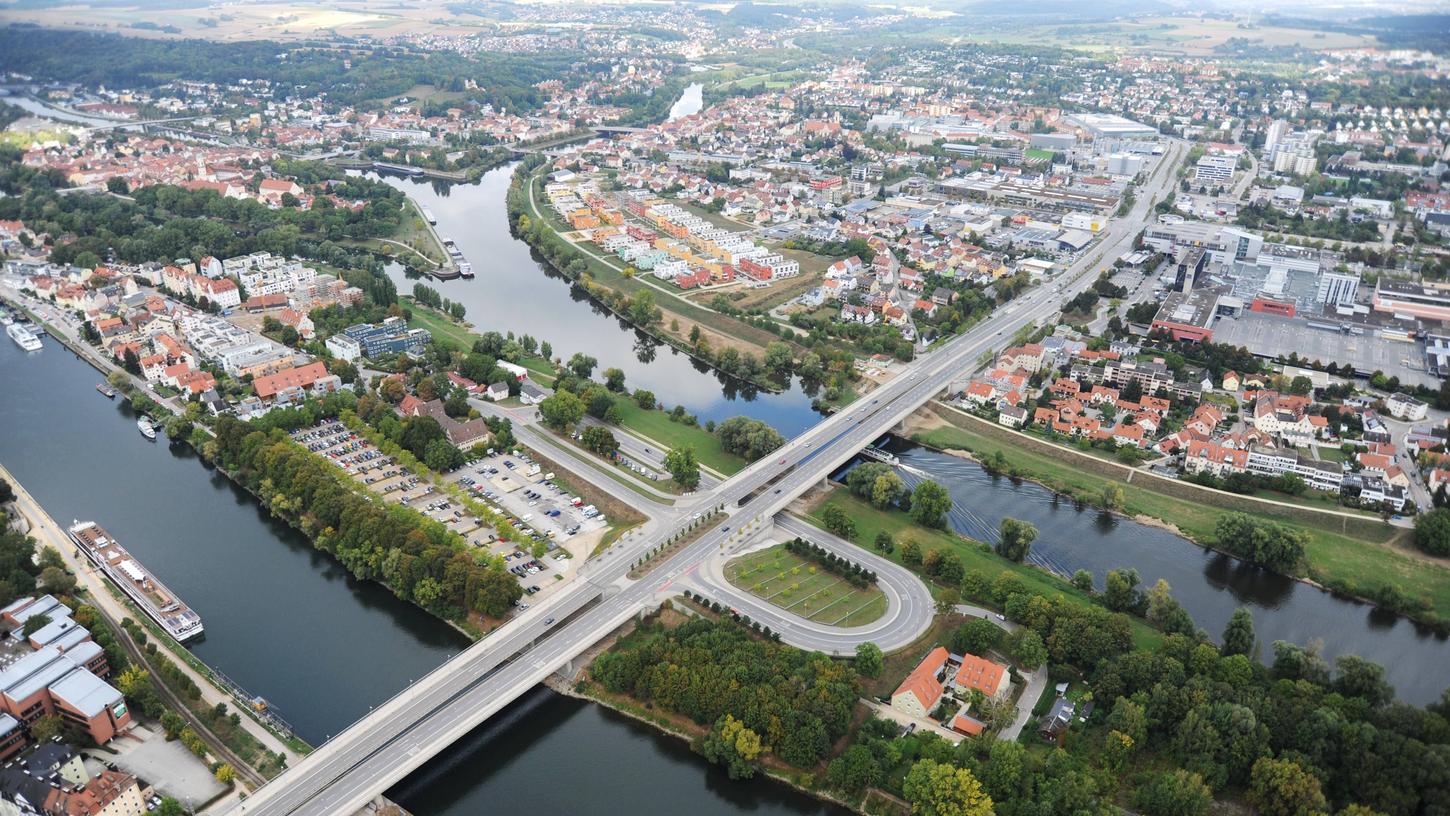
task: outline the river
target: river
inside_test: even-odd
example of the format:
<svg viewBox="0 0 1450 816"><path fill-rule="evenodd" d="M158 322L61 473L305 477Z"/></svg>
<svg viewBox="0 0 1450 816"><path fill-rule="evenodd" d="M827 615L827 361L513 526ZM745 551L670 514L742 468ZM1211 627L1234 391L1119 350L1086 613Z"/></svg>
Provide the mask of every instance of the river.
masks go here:
<svg viewBox="0 0 1450 816"><path fill-rule="evenodd" d="M1168 580L1174 596L1192 616L1197 625L1217 639L1235 609L1243 605L1253 613L1261 660L1272 661L1272 643L1278 639L1303 644L1319 639L1328 660L1342 654L1356 654L1384 666L1401 699L1418 705L1436 701L1450 682L1450 675L1426 667L1450 665L1450 642L1403 617L1351 600L1201 547L1164 529L1054 498L1053 493L1039 484L992 476L974 462L893 438L888 447L900 457L904 479L911 483L928 476L945 486L955 503L948 516L951 528L976 540L995 541L1001 519L1008 516L1031 522L1039 531L1029 560L1065 577L1082 568L1092 572L1100 589L1107 571L1127 566L1138 569L1146 589L1160 578Z"/></svg>
<svg viewBox="0 0 1450 816"><path fill-rule="evenodd" d="M319 743L469 644L459 633L374 583L355 581L333 558L314 549L300 534L271 518L252 496L202 464L189 448L143 439L125 402L107 400L93 389L102 376L50 338L38 353L26 354L0 336L0 413L7 425L0 437L0 459L61 525L79 519L97 520L203 616L207 638L193 647L197 655L270 703L310 742ZM749 812L766 816L839 813L785 787L768 783L731 783L681 743L606 710L539 688L406 780L393 795L419 816L468 816L482 812L598 813L601 801L624 811L645 814L692 812L711 816Z"/></svg>
<svg viewBox="0 0 1450 816"><path fill-rule="evenodd" d="M51 119L69 124L91 127L106 127L123 125L125 120L100 117L82 113L48 104L28 96L15 94L0 97L0 103L9 104L22 109L36 116ZM140 126L132 125L122 129L134 130Z"/></svg>
<svg viewBox="0 0 1450 816"><path fill-rule="evenodd" d="M671 121L698 113L703 107L703 85L699 83L692 83L684 89L681 96L671 108L668 114L668 120Z"/></svg>
<svg viewBox="0 0 1450 816"><path fill-rule="evenodd" d="M796 378L784 392L772 393L723 375L635 329L593 301L535 255L529 246L509 233L505 197L514 167L512 163L487 172L475 185L383 176L387 183L406 192L436 215L439 235L454 239L479 275L473 280L426 281L445 297L464 304L467 320L479 330L527 334L552 345L554 356L566 358L579 351L597 358L600 371L611 366L624 370L628 387L652 390L667 407L682 404L702 422L743 414L768 422L787 437L794 436L820 419L811 405L815 393L804 389ZM390 265L389 274L402 294L411 292L415 282L406 278L400 266Z"/></svg>

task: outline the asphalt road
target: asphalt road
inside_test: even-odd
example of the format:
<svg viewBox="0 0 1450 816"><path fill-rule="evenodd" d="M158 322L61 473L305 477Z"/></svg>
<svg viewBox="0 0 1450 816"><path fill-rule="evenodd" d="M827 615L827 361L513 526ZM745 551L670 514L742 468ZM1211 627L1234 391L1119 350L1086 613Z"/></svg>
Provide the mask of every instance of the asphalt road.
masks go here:
<svg viewBox="0 0 1450 816"><path fill-rule="evenodd" d="M774 520L778 537L799 536L876 572L878 576L877 586L887 598L888 608L878 621L855 627L836 627L809 620L781 609L730 584L723 574L724 562L735 555L734 549L708 559L698 567L687 572L681 581L713 600L720 601L781 633L783 641L799 648L837 655L852 655L858 644L872 641L887 652L910 644L930 626L935 612L933 599L927 587L910 571L890 560L830 534L787 514L778 514Z"/></svg>
<svg viewBox="0 0 1450 816"><path fill-rule="evenodd" d="M1060 304L1094 282L1096 268L1107 265L1132 246L1133 239L1151 216L1151 202L1173 182L1172 168L1183 153L1182 143L1173 142L1128 217L1114 220L1097 249L1053 282L1033 289L999 309L979 325L905 367L899 376L846 409L821 421L773 453L710 490L701 491L695 507L722 506L733 511L716 526L636 582L623 580L632 563L679 528L661 523L654 533L620 542L582 566L579 578L569 587L531 609L415 683L254 794L231 812L267 814L345 814L356 810L638 612L713 554L750 538L789 503L942 391L951 380L977 367L976 359L988 351L999 351L1021 327L1040 322L1056 313ZM759 620L792 641L806 636L795 616L762 607Z"/></svg>

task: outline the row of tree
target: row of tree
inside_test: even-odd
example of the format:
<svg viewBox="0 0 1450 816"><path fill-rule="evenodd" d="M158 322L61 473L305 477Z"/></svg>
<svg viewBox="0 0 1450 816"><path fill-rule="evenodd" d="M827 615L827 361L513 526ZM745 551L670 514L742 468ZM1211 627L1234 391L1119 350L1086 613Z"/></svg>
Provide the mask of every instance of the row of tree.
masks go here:
<svg viewBox="0 0 1450 816"><path fill-rule="evenodd" d="M786 551L815 562L827 571L841 576L854 586L863 587L875 584L877 577L875 572L863 567L859 564L844 558L816 544L798 537L784 543Z"/></svg>
<svg viewBox="0 0 1450 816"><path fill-rule="evenodd" d="M381 581L397 595L447 619L462 619L475 610L491 617L503 616L522 593L518 583L498 558L468 551L462 539L443 525L411 509L372 501L337 469L289 439L280 428L267 432L225 415L216 422L214 454L217 463L255 493L272 512L294 524L312 539L315 547L335 555L357 578Z"/></svg>

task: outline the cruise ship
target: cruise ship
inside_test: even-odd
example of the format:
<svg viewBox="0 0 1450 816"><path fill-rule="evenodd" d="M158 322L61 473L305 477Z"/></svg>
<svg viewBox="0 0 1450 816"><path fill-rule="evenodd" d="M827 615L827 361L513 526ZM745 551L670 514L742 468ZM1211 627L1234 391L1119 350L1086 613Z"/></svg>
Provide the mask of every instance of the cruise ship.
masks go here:
<svg viewBox="0 0 1450 816"><path fill-rule="evenodd" d="M42 347L40 339L26 326L19 323L13 323L6 327L6 332L13 341L25 351L39 351Z"/></svg>
<svg viewBox="0 0 1450 816"><path fill-rule="evenodd" d="M421 212L427 222L431 225L436 225L437 221L436 217L432 211L426 206L420 206Z"/></svg>
<svg viewBox="0 0 1450 816"><path fill-rule="evenodd" d="M205 632L200 616L150 573L110 536L108 532L93 521L75 522L67 531L73 542L114 583L153 620L180 643L200 637Z"/></svg>

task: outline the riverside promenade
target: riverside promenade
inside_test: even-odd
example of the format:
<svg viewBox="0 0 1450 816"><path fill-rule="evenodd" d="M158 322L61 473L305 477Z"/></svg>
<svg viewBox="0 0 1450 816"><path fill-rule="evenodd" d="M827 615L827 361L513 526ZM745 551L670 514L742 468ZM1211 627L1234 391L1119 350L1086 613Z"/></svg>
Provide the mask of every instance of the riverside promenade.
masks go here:
<svg viewBox="0 0 1450 816"><path fill-rule="evenodd" d="M89 560L77 555L75 546L62 527L40 505L4 466L0 464L0 476L10 483L16 495L14 507L29 523L29 533L41 547L52 547L60 553L67 566L77 577L79 585L86 590L87 601L98 609L109 621L118 626L120 621L128 617L135 619L136 615L113 595L105 577ZM232 709L245 710L245 706L213 683L210 678L197 671L184 661L172 659L173 663L196 684L208 706L225 703ZM285 755L290 765L302 756L289 745L245 713L240 719L242 727L272 753Z"/></svg>

